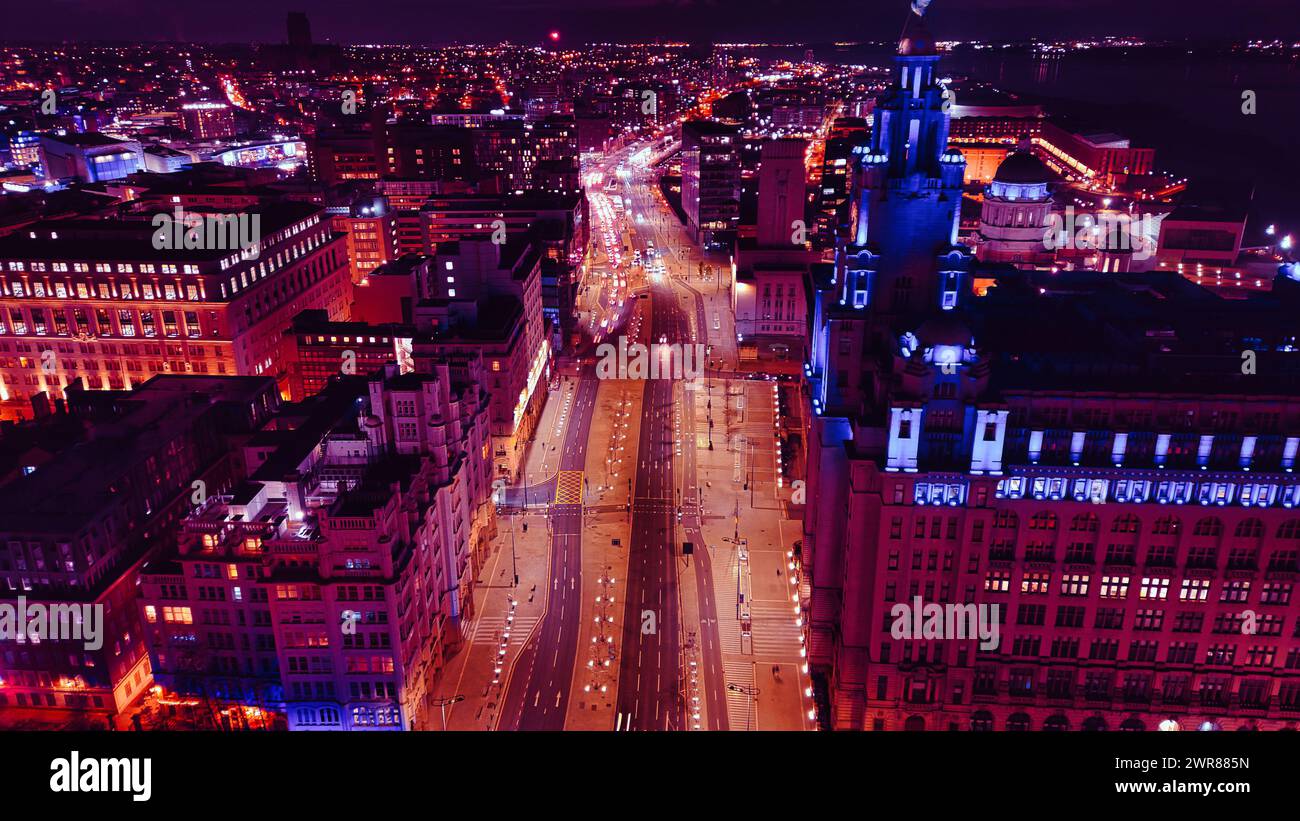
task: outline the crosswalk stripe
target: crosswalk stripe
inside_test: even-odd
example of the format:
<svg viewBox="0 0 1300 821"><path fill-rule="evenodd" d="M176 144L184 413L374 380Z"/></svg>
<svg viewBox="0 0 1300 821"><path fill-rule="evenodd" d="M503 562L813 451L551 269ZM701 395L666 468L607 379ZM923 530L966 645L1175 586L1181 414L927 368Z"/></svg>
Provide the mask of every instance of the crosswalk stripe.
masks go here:
<svg viewBox="0 0 1300 821"><path fill-rule="evenodd" d="M504 617L494 616L483 616L476 621L473 632L473 642L494 640L505 629L506 623ZM511 627L510 644L515 645L522 644L530 634L533 626L539 621L538 615L528 617L516 617Z"/></svg>

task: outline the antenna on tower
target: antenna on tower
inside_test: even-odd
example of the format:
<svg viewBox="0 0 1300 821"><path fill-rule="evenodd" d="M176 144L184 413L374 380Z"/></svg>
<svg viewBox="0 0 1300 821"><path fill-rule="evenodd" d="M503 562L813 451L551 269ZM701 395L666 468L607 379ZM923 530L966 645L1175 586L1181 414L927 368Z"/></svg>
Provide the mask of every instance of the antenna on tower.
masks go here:
<svg viewBox="0 0 1300 821"><path fill-rule="evenodd" d="M931 0L912 0L911 5L911 10L918 16L923 16Z"/></svg>

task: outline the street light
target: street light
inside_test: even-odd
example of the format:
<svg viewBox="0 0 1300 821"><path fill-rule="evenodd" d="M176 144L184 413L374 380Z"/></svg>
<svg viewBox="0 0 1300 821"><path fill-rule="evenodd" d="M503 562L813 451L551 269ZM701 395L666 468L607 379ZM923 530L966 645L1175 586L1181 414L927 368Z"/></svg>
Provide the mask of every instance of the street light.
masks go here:
<svg viewBox="0 0 1300 821"><path fill-rule="evenodd" d="M446 721L446 706L464 700L465 696L460 694L453 696L433 699L432 702L435 705L440 707L442 722L442 730L445 732L447 728Z"/></svg>
<svg viewBox="0 0 1300 821"><path fill-rule="evenodd" d="M727 690L743 694L749 696L753 705L753 712L756 712L757 697L760 692L759 688L755 686L744 686L736 684L727 684ZM749 731L751 727L750 711L747 711L746 721L747 725L746 730Z"/></svg>

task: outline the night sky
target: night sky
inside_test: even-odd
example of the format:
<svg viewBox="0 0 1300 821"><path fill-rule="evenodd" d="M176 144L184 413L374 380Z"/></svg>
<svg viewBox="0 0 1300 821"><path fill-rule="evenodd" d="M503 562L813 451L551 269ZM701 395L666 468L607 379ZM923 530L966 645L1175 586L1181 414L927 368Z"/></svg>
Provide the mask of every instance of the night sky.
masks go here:
<svg viewBox="0 0 1300 821"><path fill-rule="evenodd" d="M905 0L468 0L290 0L36 0L7 6L1 40L284 42L286 13L292 9L308 12L316 42L442 43L451 41L500 42L538 42L550 28L560 29L569 45L591 40L642 40L653 37L732 41L758 38L825 42L838 39L889 39L896 37L907 8ZM934 0L928 15L934 34L941 38L1019 39L1033 34L1046 39L1116 33L1181 38L1300 38L1300 11L1293 0L1011 0Z"/></svg>

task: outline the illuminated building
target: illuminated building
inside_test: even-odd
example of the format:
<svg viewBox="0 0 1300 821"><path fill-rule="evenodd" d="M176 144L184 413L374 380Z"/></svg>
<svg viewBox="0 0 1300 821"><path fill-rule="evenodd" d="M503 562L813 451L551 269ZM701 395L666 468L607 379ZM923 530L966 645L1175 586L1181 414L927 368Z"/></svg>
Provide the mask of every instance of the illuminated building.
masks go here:
<svg viewBox="0 0 1300 821"><path fill-rule="evenodd" d="M1116 187L1129 178L1151 174L1154 166L1154 148L1133 148L1128 139L1112 133L1079 134L1049 120L1043 123L1041 134L1034 142L1043 149L1044 157L1056 172L1089 181L1094 180L1107 187Z"/></svg>
<svg viewBox="0 0 1300 821"><path fill-rule="evenodd" d="M274 168L283 171L293 171L306 160L306 143L300 140L277 138L276 139L244 142L227 149L210 153L211 159L224 165L245 168Z"/></svg>
<svg viewBox="0 0 1300 821"><path fill-rule="evenodd" d="M113 716L135 702L152 683L151 666L137 606L137 575L147 555L164 544L186 512L196 489L227 484L239 469L239 455L231 442L259 426L276 408L280 397L269 378L157 377L132 392L68 391L68 414L84 423L86 433L31 471L0 486L0 574L5 580L0 597L11 603L22 594L32 603L59 604L87 603L103 608L102 646L95 649L74 641L7 642L0 667L0 707L70 710Z"/></svg>
<svg viewBox="0 0 1300 821"><path fill-rule="evenodd" d="M735 260L735 286L732 293L736 329L742 348L750 348L758 355L775 353L781 358L802 359L807 323L806 277L813 257L807 246L811 238L805 211L807 206L805 156L807 145L803 139L780 139L766 142L761 149L761 164L758 176L758 200L756 237L738 239Z"/></svg>
<svg viewBox="0 0 1300 821"><path fill-rule="evenodd" d="M788 133L811 133L820 127L825 116L824 90L815 87L776 87L762 88L756 92L754 102L756 118L760 127Z"/></svg>
<svg viewBox="0 0 1300 821"><path fill-rule="evenodd" d="M416 212L399 212L395 219L395 234L398 252L432 254L438 243L466 239L490 239L494 236L513 242L528 236L541 252L542 300L543 311L556 335L551 344L559 349L573 323L573 307L585 248L589 238L586 197L579 194L551 194L537 191L515 196L471 194L434 194Z"/></svg>
<svg viewBox="0 0 1300 821"><path fill-rule="evenodd" d="M1045 120L1037 117L995 116L965 116L959 118L954 116L950 121L949 141L965 150L967 146L980 145L1002 147L1007 150L1013 149L1023 137L1027 136L1033 139L1039 137Z"/></svg>
<svg viewBox="0 0 1300 821"><path fill-rule="evenodd" d="M498 474L512 475L517 468L522 444L530 439L540 417L551 372L552 345L546 334L541 295L540 249L525 236L500 245L481 240L439 243L414 311L418 334L412 345L416 372L426 371L425 360L458 353L481 354L484 364L484 380L490 399L490 421Z"/></svg>
<svg viewBox="0 0 1300 821"><path fill-rule="evenodd" d="M989 185L985 187L981 211L977 256L980 261L1010 263L1025 267L1050 266L1055 255L1045 244L1053 203L1049 186L1056 178L1025 146L1000 164Z"/></svg>
<svg viewBox="0 0 1300 821"><path fill-rule="evenodd" d="M475 163L480 171L500 175L502 191L520 193L532 187L534 168L537 158L532 134L527 130L521 118L492 118L466 129L472 137Z"/></svg>
<svg viewBox="0 0 1300 821"><path fill-rule="evenodd" d="M197 140L209 140L233 137L238 133L236 120L233 108L228 103L213 101L200 101L180 106L185 129Z"/></svg>
<svg viewBox="0 0 1300 821"><path fill-rule="evenodd" d="M1284 317L1294 309L1295 294L1249 306L1203 305L1207 294L1171 275L1138 274L1116 285L1085 272L1051 284L1045 272L1023 282L1004 278L971 318L985 328L983 337L955 318L928 321L900 337L893 361L898 386L877 395L881 422L850 423L852 447L834 456L814 441L815 462L854 477L839 489L825 472L809 481L809 498L818 498L812 552L812 665L827 670L834 727L863 729L1151 729L1171 719L1187 730L1201 726L1280 728L1300 721L1300 646L1294 642L1297 608L1291 597L1300 545L1300 483L1293 474L1300 437L1300 406L1293 397L1298 374ZM1000 646L982 651L973 640L894 641L889 632L893 605L919 595L926 601L998 606L1002 618ZM1213 353L1206 313L1243 346L1257 344L1274 377L1241 374L1241 357ZM1112 313L1090 344L1061 344L1103 305ZM1136 353L1160 327L1173 329L1149 366ZM1130 294L1140 281L1164 300L1157 311Z"/></svg>
<svg viewBox="0 0 1300 821"><path fill-rule="evenodd" d="M1300 434L1295 317L1300 286L1285 268L1269 293L1243 300L1222 300L1174 274L979 270L997 281L984 297L974 298L967 274L978 269L944 246L958 202L940 193L961 178L928 83L933 54L919 18L911 18L900 45L895 88L876 111L879 125L855 198L867 242L844 249L840 268L813 276L818 301L812 360L806 365L811 423L802 558L809 577L796 596L824 726L860 730L1283 728L1300 724L1300 606L1292 597L1300 552L1300 482L1294 474ZM897 608L918 598L929 604L996 609L1000 638L990 646L969 635L895 638ZM934 192L931 199L876 198L877 190L909 190L917 180ZM1022 160L1004 184L1040 185Z"/></svg>
<svg viewBox="0 0 1300 821"><path fill-rule="evenodd" d="M375 180L379 178L381 168L376 156L375 140L369 122L360 122L337 126L320 126L307 142L308 170L313 180L329 185L358 180Z"/></svg>
<svg viewBox="0 0 1300 821"><path fill-rule="evenodd" d="M687 217L687 226L696 242L707 247L730 245L734 241L739 221L740 165L738 153L739 130L734 126L709 121L691 120L682 125L682 205Z"/></svg>
<svg viewBox="0 0 1300 821"><path fill-rule="evenodd" d="M318 312L298 317L293 328L297 349L290 357L304 396L318 390L341 373L346 351L353 352L354 373L363 374L382 363L396 361L403 372L424 373L447 356L482 358L482 383L488 395L490 428L499 475L511 475L517 469L521 445L532 436L542 409L551 372L552 347L545 333L546 322L541 309L540 262L537 247L526 238L499 246L485 240L440 243L433 257L406 256L390 264L394 285L365 296L368 315L386 316L412 309L413 323L327 322ZM415 300L403 295L414 288Z"/></svg>
<svg viewBox="0 0 1300 821"><path fill-rule="evenodd" d="M142 573L142 610L159 679L174 690L283 709L291 730L369 730L432 729L439 711L430 704L439 673L463 641L462 624L473 615L473 586L483 552L495 529L485 398L478 358L452 357L436 362L426 374L399 374L396 365L363 379L346 380L272 418L246 445L258 457L246 478L217 489L185 521L176 555L149 565Z"/></svg>
<svg viewBox="0 0 1300 821"><path fill-rule="evenodd" d="M304 311L295 318L291 330L296 342L289 353L293 398L302 399L321 393L330 382L346 375L366 376L392 363L399 363L401 372L409 372L414 368L410 350L415 327L396 323L331 322L322 310Z"/></svg>
<svg viewBox="0 0 1300 821"><path fill-rule="evenodd" d="M167 146L159 144L149 146L143 149L142 154L143 171L162 174L179 172L186 165L197 161L195 156L190 153L176 150Z"/></svg>
<svg viewBox="0 0 1300 821"><path fill-rule="evenodd" d="M991 146L986 144L950 141L952 145L960 150L966 160L966 169L964 181L967 185L987 183L992 180L1001 164L1011 152L1012 148L1000 146Z"/></svg>
<svg viewBox="0 0 1300 821"><path fill-rule="evenodd" d="M396 257L396 242L394 230L395 214L384 196L367 195L354 198L345 205L329 207L332 228L346 237L347 251L352 281L355 285L364 282L369 273Z"/></svg>
<svg viewBox="0 0 1300 821"><path fill-rule="evenodd" d="M246 252L226 235L212 250L154 247L156 215L142 214L118 220L57 220L38 223L0 241L0 394L9 413L23 413L29 397L42 391L53 396L80 379L92 389L128 389L159 373L271 375L288 391L288 377L282 354L282 336L300 310L322 308L334 319L346 318L352 290L342 237L333 233L320 207L303 203L257 205L231 217L257 216L260 235Z"/></svg>
<svg viewBox="0 0 1300 821"><path fill-rule="evenodd" d="M41 161L41 140L40 135L29 132L23 131L10 138L9 143L10 156L13 166L30 168L39 166Z"/></svg>
<svg viewBox="0 0 1300 821"><path fill-rule="evenodd" d="M404 120L391 120L382 125L380 149L380 167L384 177L398 179L438 180L442 181L475 179L478 174L475 135L471 130L451 125L435 125Z"/></svg>
<svg viewBox="0 0 1300 821"><path fill-rule="evenodd" d="M825 142L820 183L817 193L817 211L814 238L814 247L821 250L833 248L836 238L847 230L850 207L849 192L855 153L859 153L869 143L869 132L864 121L850 118L837 118L832 128L832 135Z"/></svg>
<svg viewBox="0 0 1300 821"><path fill-rule="evenodd" d="M571 114L551 113L532 124L533 137L537 148L537 157L539 161L560 161L577 160L579 155L577 122Z"/></svg>
<svg viewBox="0 0 1300 821"><path fill-rule="evenodd" d="M83 182L92 183L120 179L138 171L142 165L140 144L136 142L119 140L93 132L68 134L64 136L45 134L40 135L41 165L47 179L75 179Z"/></svg>
<svg viewBox="0 0 1300 821"><path fill-rule="evenodd" d="M553 194L580 194L582 189L579 165L577 159L539 161L533 169L533 190Z"/></svg>

